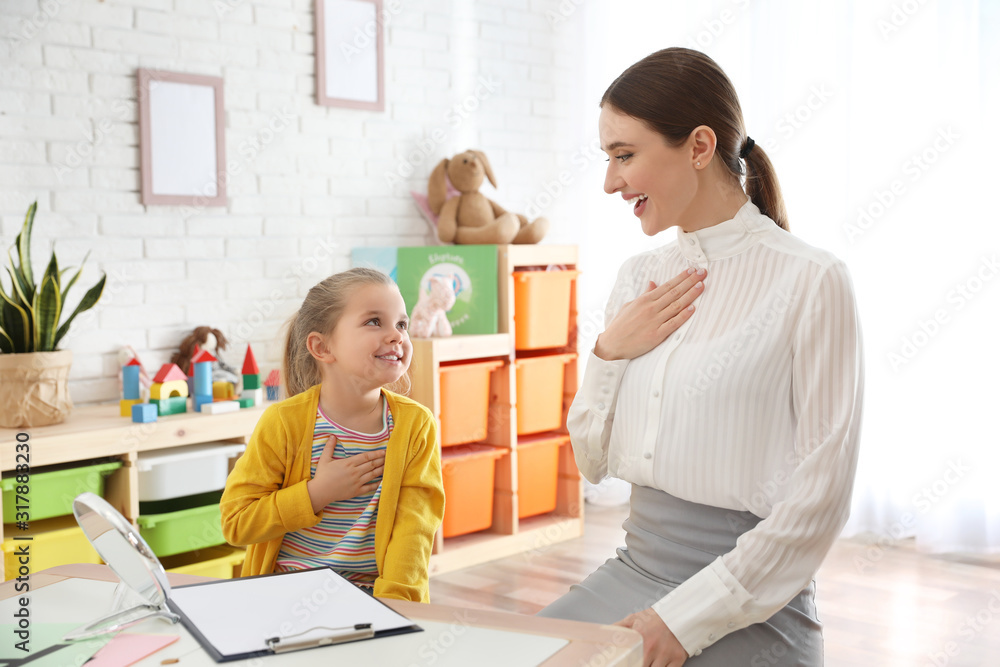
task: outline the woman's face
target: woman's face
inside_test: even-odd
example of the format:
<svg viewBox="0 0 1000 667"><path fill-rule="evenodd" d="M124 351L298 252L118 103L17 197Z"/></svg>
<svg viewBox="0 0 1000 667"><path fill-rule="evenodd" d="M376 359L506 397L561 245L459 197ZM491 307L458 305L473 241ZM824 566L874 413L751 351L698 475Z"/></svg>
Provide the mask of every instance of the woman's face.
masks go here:
<svg viewBox="0 0 1000 667"><path fill-rule="evenodd" d="M619 193L632 206L633 212L640 220L643 232L649 237L682 222L689 211L698 189L697 174L694 166L692 149L685 144L677 148L669 147L664 137L633 117L626 115L606 103L600 113L599 132L602 149L610 156L604 187L609 194Z"/></svg>

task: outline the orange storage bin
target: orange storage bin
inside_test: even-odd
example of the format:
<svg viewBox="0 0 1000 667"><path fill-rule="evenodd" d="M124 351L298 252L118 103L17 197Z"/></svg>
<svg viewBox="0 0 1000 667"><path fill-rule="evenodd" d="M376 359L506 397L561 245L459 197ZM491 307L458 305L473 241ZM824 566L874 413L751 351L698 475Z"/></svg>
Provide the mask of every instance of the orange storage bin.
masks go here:
<svg viewBox="0 0 1000 667"><path fill-rule="evenodd" d="M564 377L565 365L576 359L576 353L564 353L564 354L519 358L515 360L516 376L516 394L517 430L518 435L528 434L554 430L562 427L562 414L564 390Z"/></svg>
<svg viewBox="0 0 1000 667"><path fill-rule="evenodd" d="M479 362L439 366L441 413L441 446L459 445L484 440L487 435L490 391L490 373L503 365L503 361L495 360Z"/></svg>
<svg viewBox="0 0 1000 667"><path fill-rule="evenodd" d="M575 270L554 271L514 271L515 348L519 350L531 350L566 346L569 342L570 320L570 300L572 283L580 273Z"/></svg>
<svg viewBox="0 0 1000 667"><path fill-rule="evenodd" d="M558 466L560 447L569 442L569 436L557 436L519 440L517 447L518 511L519 518L523 518L551 512L556 509L557 497Z"/></svg>
<svg viewBox="0 0 1000 667"><path fill-rule="evenodd" d="M487 529L492 525L494 481L496 460L506 453L505 449L482 445L465 445L450 449L442 454L442 473L446 502L442 528L444 537L451 537Z"/></svg>

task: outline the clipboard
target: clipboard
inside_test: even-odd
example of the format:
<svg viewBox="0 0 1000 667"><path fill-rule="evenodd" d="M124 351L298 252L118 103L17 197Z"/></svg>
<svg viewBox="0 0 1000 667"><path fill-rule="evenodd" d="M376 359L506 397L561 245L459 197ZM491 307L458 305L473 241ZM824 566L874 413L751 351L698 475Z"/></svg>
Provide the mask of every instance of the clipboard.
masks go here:
<svg viewBox="0 0 1000 667"><path fill-rule="evenodd" d="M420 627L356 586L329 567L309 569L173 587L166 604L179 616L183 625L216 662L228 662L329 645L423 631Z"/></svg>

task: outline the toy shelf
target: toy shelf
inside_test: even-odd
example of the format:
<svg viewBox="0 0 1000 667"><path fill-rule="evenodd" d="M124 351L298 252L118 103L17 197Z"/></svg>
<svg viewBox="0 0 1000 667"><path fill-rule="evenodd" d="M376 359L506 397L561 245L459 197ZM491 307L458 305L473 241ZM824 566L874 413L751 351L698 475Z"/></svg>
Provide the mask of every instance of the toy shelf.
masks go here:
<svg viewBox="0 0 1000 667"><path fill-rule="evenodd" d="M440 367L442 363L460 361L502 360L504 365L490 373L488 424L485 439L480 443L505 450L496 462L493 492L492 525L486 530L446 538L438 531L431 560L431 574L439 574L519 553L530 554L554 543L583 535L583 500L581 479L568 442L558 447L556 505L554 511L519 519L518 492L518 445L566 434L565 419L577 386L577 364L575 358L564 366L562 405L559 427L545 434L517 436L517 412L516 363L518 359L576 352L576 281L571 282L568 343L562 347L522 352L515 349L514 271L529 267L561 266L569 270L577 269L578 247L567 245L500 245L498 249L498 334L413 340L414 350L411 366L411 397L427 406L441 423Z"/></svg>
<svg viewBox="0 0 1000 667"><path fill-rule="evenodd" d="M118 404L76 407L64 423L44 427L21 429L0 429L0 468L5 473L15 470L17 434L27 432L30 451L30 466L33 471L42 466L83 462L98 458L116 457L123 465L106 479L103 497L136 526L139 515L140 489L137 465L139 452L210 442L246 443L265 407L261 406L217 415L188 413L165 416L152 423L134 423L128 418L120 417ZM11 528L0 524L0 542Z"/></svg>

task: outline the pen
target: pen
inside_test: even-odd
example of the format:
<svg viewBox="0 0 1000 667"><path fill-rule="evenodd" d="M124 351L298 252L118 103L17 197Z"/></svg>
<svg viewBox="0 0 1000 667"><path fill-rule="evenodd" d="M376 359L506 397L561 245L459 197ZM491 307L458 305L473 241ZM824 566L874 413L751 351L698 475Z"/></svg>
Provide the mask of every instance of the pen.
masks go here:
<svg viewBox="0 0 1000 667"><path fill-rule="evenodd" d="M369 622L341 628L328 628L336 632L314 639L291 642L283 641L281 637L272 637L266 641L268 646L275 654L309 648L347 642L374 637L374 631ZM312 628L297 634L302 634L319 628Z"/></svg>

